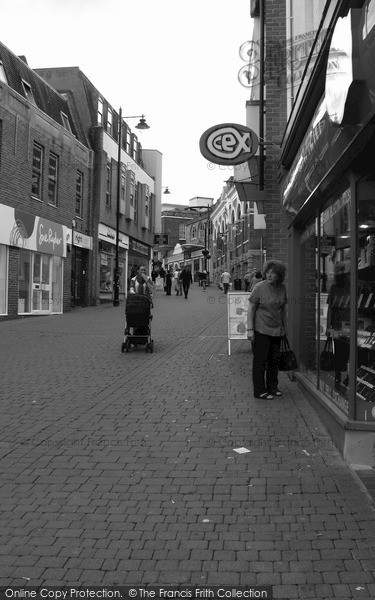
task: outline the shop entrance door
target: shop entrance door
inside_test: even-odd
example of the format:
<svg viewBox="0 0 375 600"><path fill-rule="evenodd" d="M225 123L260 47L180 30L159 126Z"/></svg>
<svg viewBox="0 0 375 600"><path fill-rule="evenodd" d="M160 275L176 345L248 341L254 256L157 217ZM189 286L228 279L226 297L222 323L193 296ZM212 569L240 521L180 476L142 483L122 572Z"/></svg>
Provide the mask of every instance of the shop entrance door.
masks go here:
<svg viewBox="0 0 375 600"><path fill-rule="evenodd" d="M51 256L38 253L33 253L33 266L32 289L32 312L50 312L51 304L50 306L51 286Z"/></svg>

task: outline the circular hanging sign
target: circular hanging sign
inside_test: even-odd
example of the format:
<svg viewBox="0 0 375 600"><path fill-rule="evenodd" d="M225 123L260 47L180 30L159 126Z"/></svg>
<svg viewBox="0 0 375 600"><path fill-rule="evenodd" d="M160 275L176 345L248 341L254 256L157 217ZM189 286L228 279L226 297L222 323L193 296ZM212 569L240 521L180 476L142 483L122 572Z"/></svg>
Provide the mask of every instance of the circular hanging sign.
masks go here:
<svg viewBox="0 0 375 600"><path fill-rule="evenodd" d="M223 124L215 125L204 132L200 139L200 150L202 155L209 161L216 164L225 165L237 165L245 162L255 155L258 148L258 138L254 131L243 125L231 123L225 123Z"/></svg>

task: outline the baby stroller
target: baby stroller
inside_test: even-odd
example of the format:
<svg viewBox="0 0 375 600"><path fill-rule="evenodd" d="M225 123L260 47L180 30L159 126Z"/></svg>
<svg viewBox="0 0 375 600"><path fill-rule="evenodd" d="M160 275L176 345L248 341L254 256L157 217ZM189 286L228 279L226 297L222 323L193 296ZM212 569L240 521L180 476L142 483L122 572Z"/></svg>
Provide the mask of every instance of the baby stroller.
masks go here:
<svg viewBox="0 0 375 600"><path fill-rule="evenodd" d="M151 337L151 332L150 323L152 319L151 310L151 301L147 296L139 294L130 294L127 299L125 308L126 322L124 336L124 340L121 346L121 351L129 352L131 345L145 345L146 351L153 352L153 341Z"/></svg>

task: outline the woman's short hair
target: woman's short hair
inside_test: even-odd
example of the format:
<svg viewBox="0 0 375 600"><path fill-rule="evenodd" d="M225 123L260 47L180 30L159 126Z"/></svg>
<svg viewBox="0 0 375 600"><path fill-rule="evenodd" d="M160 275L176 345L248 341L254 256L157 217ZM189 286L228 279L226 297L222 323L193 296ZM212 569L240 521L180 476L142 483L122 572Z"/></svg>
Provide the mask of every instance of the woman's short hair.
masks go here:
<svg viewBox="0 0 375 600"><path fill-rule="evenodd" d="M276 283L279 284L283 282L285 278L286 270L286 266L282 263L280 261L274 260L269 260L265 265L263 269L263 276L266 277L267 272L271 270L275 272L276 276Z"/></svg>

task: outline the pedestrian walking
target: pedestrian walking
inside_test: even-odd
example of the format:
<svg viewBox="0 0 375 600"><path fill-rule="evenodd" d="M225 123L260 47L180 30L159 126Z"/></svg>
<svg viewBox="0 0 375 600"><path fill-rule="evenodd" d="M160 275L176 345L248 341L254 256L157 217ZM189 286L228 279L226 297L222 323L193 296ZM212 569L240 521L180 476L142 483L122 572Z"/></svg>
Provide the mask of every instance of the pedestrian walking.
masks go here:
<svg viewBox="0 0 375 600"><path fill-rule="evenodd" d="M152 303L153 291L153 286L151 278L146 274L146 267L143 265L138 265L136 269L136 275L130 279L130 285L129 294L142 294L147 296Z"/></svg>
<svg viewBox="0 0 375 600"><path fill-rule="evenodd" d="M256 271L254 276L252 277L251 282L250 288L250 292L252 292L255 286L256 285L262 281L263 279L261 271Z"/></svg>
<svg viewBox="0 0 375 600"><path fill-rule="evenodd" d="M223 285L225 295L226 294L228 293L231 277L228 271L224 271L221 275L221 282Z"/></svg>
<svg viewBox="0 0 375 600"><path fill-rule="evenodd" d="M245 274L244 276L245 286L245 292L248 292L250 289L250 285L252 276L252 272L248 270Z"/></svg>
<svg viewBox="0 0 375 600"><path fill-rule="evenodd" d="M182 296L182 283L179 277L181 270L177 267L174 272L173 280L175 293L176 293L176 296Z"/></svg>
<svg viewBox="0 0 375 600"><path fill-rule="evenodd" d="M207 271L205 268L201 274L201 280L204 293L206 290L208 275Z"/></svg>
<svg viewBox="0 0 375 600"><path fill-rule="evenodd" d="M172 283L173 276L172 269L173 268L170 268L166 274L165 281L165 287L166 295L171 295Z"/></svg>
<svg viewBox="0 0 375 600"><path fill-rule="evenodd" d="M252 342L253 352L253 369L252 373L254 393L256 398L271 400L275 396L281 396L282 392L278 388L278 360L281 338L286 334L287 324L286 314L287 296L286 288L283 282L285 277L286 267L280 261L272 260L265 265L263 273L266 279L256 285L250 295L247 316L247 338Z"/></svg>
<svg viewBox="0 0 375 600"><path fill-rule="evenodd" d="M186 299L188 298L188 294L190 286L193 282L193 280L191 272L189 268L185 266L181 272L179 276L180 281L181 280L185 298Z"/></svg>

